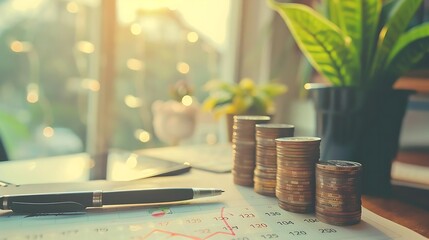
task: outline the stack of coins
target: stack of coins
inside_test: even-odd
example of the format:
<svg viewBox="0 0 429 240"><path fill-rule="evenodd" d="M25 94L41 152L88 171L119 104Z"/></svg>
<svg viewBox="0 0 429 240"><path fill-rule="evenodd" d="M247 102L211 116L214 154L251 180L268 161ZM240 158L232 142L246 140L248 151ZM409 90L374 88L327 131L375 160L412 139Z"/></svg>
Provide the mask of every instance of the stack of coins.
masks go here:
<svg viewBox="0 0 429 240"><path fill-rule="evenodd" d="M349 225L358 223L361 218L361 164L356 162L333 160L327 160L329 161L318 162L316 168L316 216L320 221L335 225Z"/></svg>
<svg viewBox="0 0 429 240"><path fill-rule="evenodd" d="M282 137L292 137L294 134L294 126L287 124L279 124L270 123L266 124L256 124L256 165L254 173L254 191L260 194L270 196L275 196L277 166L276 143L275 139Z"/></svg>
<svg viewBox="0 0 429 240"><path fill-rule="evenodd" d="M234 116L233 133L232 139L233 155L233 167L232 171L234 183L239 185L248 186L253 186L253 177L255 166L255 154L256 148L255 129L255 125L261 123L266 123L270 121L270 116Z"/></svg>
<svg viewBox="0 0 429 240"><path fill-rule="evenodd" d="M276 196L278 199L279 205L282 209L293 212L304 213L314 212L315 184L315 163L319 160L320 152L319 148L321 139L317 137L290 137L288 138L280 138L276 139L277 159L277 175Z"/></svg>

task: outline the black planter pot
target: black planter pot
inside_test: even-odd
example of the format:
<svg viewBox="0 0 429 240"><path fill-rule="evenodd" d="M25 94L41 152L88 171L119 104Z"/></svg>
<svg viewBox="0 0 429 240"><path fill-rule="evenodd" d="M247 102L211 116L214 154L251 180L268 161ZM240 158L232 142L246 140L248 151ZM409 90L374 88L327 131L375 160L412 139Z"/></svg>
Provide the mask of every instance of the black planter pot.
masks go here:
<svg viewBox="0 0 429 240"><path fill-rule="evenodd" d="M364 193L374 195L387 195L391 194L390 174L392 161L396 156L398 150L400 131L409 96L413 91L401 90L386 90L375 92L364 92L348 87L320 87L309 90L315 105L316 113L316 134L322 138L321 145L321 160L346 160L360 162L363 166L363 174L362 181Z"/></svg>

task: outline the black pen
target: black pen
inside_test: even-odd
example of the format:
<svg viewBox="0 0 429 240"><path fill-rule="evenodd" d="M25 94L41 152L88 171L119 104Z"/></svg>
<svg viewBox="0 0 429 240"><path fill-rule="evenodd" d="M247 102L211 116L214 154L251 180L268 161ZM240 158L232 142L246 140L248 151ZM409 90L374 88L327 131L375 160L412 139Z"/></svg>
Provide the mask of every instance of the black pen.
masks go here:
<svg viewBox="0 0 429 240"><path fill-rule="evenodd" d="M76 192L65 192L41 194L33 194L5 195L0 197L0 209L7 210L11 210L17 213L33 214L56 213L73 213L82 212L88 207L101 207L105 205L141 204L173 202L189 200L197 198L214 196L219 195L224 191L219 189L211 188L158 188L154 189L127 190L113 191L98 191Z"/></svg>

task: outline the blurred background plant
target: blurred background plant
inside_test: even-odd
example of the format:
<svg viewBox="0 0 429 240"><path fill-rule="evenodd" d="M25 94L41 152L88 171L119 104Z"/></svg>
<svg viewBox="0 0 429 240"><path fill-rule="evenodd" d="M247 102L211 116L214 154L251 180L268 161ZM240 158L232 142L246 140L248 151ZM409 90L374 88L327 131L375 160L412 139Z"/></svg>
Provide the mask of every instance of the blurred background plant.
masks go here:
<svg viewBox="0 0 429 240"><path fill-rule="evenodd" d="M170 94L173 100L162 101L164 100L157 100L153 102L152 106L153 120L152 124L154 129L155 135L162 141L170 145L178 145L183 140L192 137L196 127L199 107L198 106L198 102L194 96L193 98L193 89L187 80L178 80L176 83L170 86Z"/></svg>
<svg viewBox="0 0 429 240"><path fill-rule="evenodd" d="M170 95L175 101L182 102L187 99L192 97L194 92L193 89L193 87L186 81L184 80L180 80L170 86Z"/></svg>
<svg viewBox="0 0 429 240"><path fill-rule="evenodd" d="M283 84L271 82L260 84L256 84L251 78L242 78L239 83L230 83L215 79L216 80L211 80L205 84L204 89L205 91L209 92L209 96L205 100L203 104L203 109L213 112L216 118L218 118L223 115L231 114L235 115L244 114L258 115L273 114L275 110L274 105L274 98L284 93L287 91L287 87Z"/></svg>

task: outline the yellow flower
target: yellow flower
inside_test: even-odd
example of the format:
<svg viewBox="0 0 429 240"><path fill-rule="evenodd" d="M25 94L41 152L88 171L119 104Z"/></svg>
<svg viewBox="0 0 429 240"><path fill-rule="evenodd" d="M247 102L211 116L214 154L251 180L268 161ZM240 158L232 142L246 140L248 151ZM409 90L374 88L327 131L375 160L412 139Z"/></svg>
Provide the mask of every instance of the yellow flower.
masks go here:
<svg viewBox="0 0 429 240"><path fill-rule="evenodd" d="M251 78L244 78L238 83L229 83L218 80L212 80L206 83L204 87L205 91L209 92L209 95L203 104L203 108L213 112L218 119L221 115L231 114L272 114L274 109L274 97L279 95L285 93L287 89L285 85L276 83L269 83L257 85Z"/></svg>
<svg viewBox="0 0 429 240"><path fill-rule="evenodd" d="M254 95L256 88L254 83L253 80L252 80L248 78L243 78L239 83L239 88L245 93L247 93L251 95Z"/></svg>

